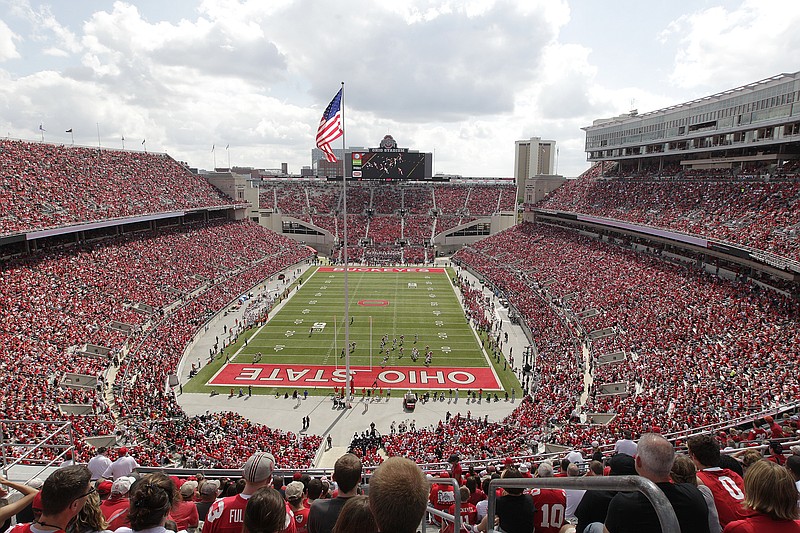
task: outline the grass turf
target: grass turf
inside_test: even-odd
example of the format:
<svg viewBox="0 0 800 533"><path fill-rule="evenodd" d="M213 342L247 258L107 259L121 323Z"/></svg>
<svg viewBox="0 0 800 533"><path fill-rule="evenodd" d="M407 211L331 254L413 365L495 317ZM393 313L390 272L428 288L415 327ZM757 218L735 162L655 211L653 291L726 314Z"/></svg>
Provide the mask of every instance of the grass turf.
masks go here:
<svg viewBox="0 0 800 533"><path fill-rule="evenodd" d="M352 322L349 328L349 341L357 344L349 357L352 366L369 366L371 347L372 366L380 367L387 348L389 352L388 366L414 366L424 368L426 345L433 353L430 367L469 368L494 366L504 390L520 389L519 382L510 370L503 371L503 364L495 365L495 360L485 356L474 332L467 322L451 281L452 271L439 272L348 272L349 307L348 312ZM252 363L258 352L262 353L261 364L279 364L344 366L344 358L340 356L345 343L344 310L344 273L311 269L302 279L303 283L295 286L292 296L264 327L250 329L225 350L233 363ZM229 388L206 386L207 382L225 362L225 357L219 355L183 387L186 392L228 392ZM253 393L270 394L277 392L275 388L259 388ZM413 362L411 356L413 346L420 350L419 360ZM383 335L389 339L383 353L378 353ZM323 388L313 392L327 394L331 389ZM310 332L316 323L325 325ZM401 334L404 354L400 357ZM391 350L396 337L397 347ZM385 300L389 305L380 305Z"/></svg>

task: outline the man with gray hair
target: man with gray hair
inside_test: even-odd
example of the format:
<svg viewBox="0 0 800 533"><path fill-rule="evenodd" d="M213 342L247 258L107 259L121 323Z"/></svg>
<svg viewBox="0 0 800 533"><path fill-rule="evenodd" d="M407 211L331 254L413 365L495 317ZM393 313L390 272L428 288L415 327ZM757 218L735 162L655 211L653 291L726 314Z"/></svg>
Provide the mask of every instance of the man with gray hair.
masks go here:
<svg viewBox="0 0 800 533"><path fill-rule="evenodd" d="M688 483L670 483L670 473L675 454L672 444L659 434L649 433L642 436L639 441L635 458L635 468L639 475L653 481L664 494L670 503L677 517L682 533L709 533L708 508L700 491L695 486ZM660 532L661 528L655 509L642 492L620 492L610 502L605 522L605 531L612 533Z"/></svg>
<svg viewBox="0 0 800 533"><path fill-rule="evenodd" d="M531 491L535 507L534 520L536 533L558 533L560 529L564 524L566 519L567 493L562 489L556 489L536 488ZM538 466L536 477L543 478L552 478L554 474L553 467L549 461L545 461Z"/></svg>

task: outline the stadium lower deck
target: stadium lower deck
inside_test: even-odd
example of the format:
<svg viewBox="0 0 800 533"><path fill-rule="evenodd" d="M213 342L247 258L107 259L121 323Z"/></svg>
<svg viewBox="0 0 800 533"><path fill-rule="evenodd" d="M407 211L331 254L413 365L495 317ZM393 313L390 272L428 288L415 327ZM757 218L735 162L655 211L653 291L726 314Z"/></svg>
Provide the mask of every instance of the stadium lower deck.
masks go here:
<svg viewBox="0 0 800 533"><path fill-rule="evenodd" d="M332 395L310 395L305 399L284 398L283 389L278 398L271 394L247 396L246 390L241 398L237 387L232 398L227 394L211 396L207 393L183 393L177 400L188 416L201 415L207 412L236 411L255 422L300 433L318 434L323 437L323 443L315 460L315 467L331 468L336 459L346 451L354 434L368 431L372 422L380 434L389 435L391 423L414 422L417 428L432 426L445 419L448 411L454 416L459 411L462 415L495 421L502 420L518 406L521 398L506 401L501 393L499 402L475 401L466 399L466 391L462 391L457 399L446 395L444 401L418 402L414 412L404 411L402 403L403 390L395 390L389 399L362 398L360 386L350 409L334 408ZM215 318L184 359L179 368L181 381L188 381L192 362L208 358L209 348L213 347L216 336L223 336L223 325L232 325L244 310L233 311L232 307ZM508 355L509 347L514 353L521 354L528 343L524 333L518 325L510 324L507 309L497 304L498 318L503 322L503 331L509 332L509 342L504 345L504 355ZM264 290L271 292L278 291L283 282L276 280L264 286ZM301 427L304 415L310 418L310 426L305 430ZM332 436L333 448L329 450L324 442L328 435ZM272 312L278 312L288 300L283 300ZM298 276L302 276L310 267L304 264ZM485 296L497 299L488 289L484 289ZM473 275L464 272L477 285L481 285ZM521 368L519 360L515 359L516 368Z"/></svg>

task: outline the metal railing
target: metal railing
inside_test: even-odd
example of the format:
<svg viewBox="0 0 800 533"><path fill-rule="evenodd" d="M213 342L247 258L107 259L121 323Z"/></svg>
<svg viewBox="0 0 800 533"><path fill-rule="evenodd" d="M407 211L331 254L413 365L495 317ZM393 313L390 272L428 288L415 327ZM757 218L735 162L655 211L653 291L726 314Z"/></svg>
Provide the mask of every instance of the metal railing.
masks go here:
<svg viewBox="0 0 800 533"><path fill-rule="evenodd" d="M664 494L655 483L643 477L637 476L613 476L609 477L590 476L586 477L560 478L533 478L497 479L490 482L487 494L488 500L488 533L498 531L491 527L495 520L496 500L496 488L539 488L562 489L592 490L635 491L642 492L652 504L658 517L663 533L680 533L680 527L674 510Z"/></svg>

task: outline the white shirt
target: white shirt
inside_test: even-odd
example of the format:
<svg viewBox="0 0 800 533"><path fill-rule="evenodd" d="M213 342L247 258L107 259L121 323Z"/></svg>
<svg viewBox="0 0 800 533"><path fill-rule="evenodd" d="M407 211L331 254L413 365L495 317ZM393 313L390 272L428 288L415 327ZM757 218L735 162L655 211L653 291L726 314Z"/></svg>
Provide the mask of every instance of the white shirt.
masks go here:
<svg viewBox="0 0 800 533"><path fill-rule="evenodd" d="M107 468L112 464L111 460L105 455L100 454L91 458L88 463L87 466L91 473L91 480L95 481L96 480L102 477Z"/></svg>
<svg viewBox="0 0 800 533"><path fill-rule="evenodd" d="M625 439L620 439L615 444L615 453L624 453L631 456L635 456L637 452L637 444L633 440Z"/></svg>
<svg viewBox="0 0 800 533"><path fill-rule="evenodd" d="M582 499L586 491L584 490L569 489L565 489L566 497L566 503L565 518L571 518L575 517L575 512L578 505Z"/></svg>
<svg viewBox="0 0 800 533"><path fill-rule="evenodd" d="M569 452L566 456L566 458L570 463L577 464L585 462L585 460L581 453L575 450Z"/></svg>
<svg viewBox="0 0 800 533"><path fill-rule="evenodd" d="M102 475L103 478L116 480L120 477L127 476L136 468L140 467L139 466L135 459L128 455L120 457L108 466Z"/></svg>

